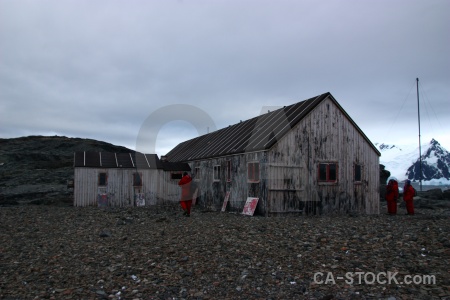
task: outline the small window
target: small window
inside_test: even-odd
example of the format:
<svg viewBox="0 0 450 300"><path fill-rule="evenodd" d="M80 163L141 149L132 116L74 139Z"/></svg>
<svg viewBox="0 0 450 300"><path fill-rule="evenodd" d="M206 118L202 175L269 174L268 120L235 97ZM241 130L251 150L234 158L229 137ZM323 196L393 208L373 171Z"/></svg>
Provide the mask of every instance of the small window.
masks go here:
<svg viewBox="0 0 450 300"><path fill-rule="evenodd" d="M216 181L220 181L220 172L221 168L220 165L217 165L213 167L213 180Z"/></svg>
<svg viewBox="0 0 450 300"><path fill-rule="evenodd" d="M178 180L182 179L183 175L182 177L182 173L171 173L171 179L174 180Z"/></svg>
<svg viewBox="0 0 450 300"><path fill-rule="evenodd" d="M226 161L226 178L227 182L231 182L231 160L227 160L229 161Z"/></svg>
<svg viewBox="0 0 450 300"><path fill-rule="evenodd" d="M326 182L333 183L337 182L337 172L338 168L337 163L321 163L319 164L318 173L318 181L321 182Z"/></svg>
<svg viewBox="0 0 450 300"><path fill-rule="evenodd" d="M251 162L253 163L248 163L248 181L251 182L259 182L259 162Z"/></svg>
<svg viewBox="0 0 450 300"><path fill-rule="evenodd" d="M362 181L362 166L357 164L356 164L354 166L354 182L356 182L357 183Z"/></svg>
<svg viewBox="0 0 450 300"><path fill-rule="evenodd" d="M201 168L199 167L195 167L194 169L195 173L194 175L196 180L200 180L201 176Z"/></svg>
<svg viewBox="0 0 450 300"><path fill-rule="evenodd" d="M107 174L105 173L99 173L98 178L98 186L106 186L107 184Z"/></svg>
<svg viewBox="0 0 450 300"><path fill-rule="evenodd" d="M142 175L139 173L134 173L133 176L133 186L142 186Z"/></svg>

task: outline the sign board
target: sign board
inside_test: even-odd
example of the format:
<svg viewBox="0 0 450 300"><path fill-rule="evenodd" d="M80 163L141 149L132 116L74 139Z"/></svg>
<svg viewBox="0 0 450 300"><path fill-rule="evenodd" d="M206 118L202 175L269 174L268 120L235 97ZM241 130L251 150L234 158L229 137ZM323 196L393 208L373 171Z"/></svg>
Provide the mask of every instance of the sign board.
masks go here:
<svg viewBox="0 0 450 300"><path fill-rule="evenodd" d="M196 203L196 202L198 195L198 188L196 188L192 196L192 205L195 205Z"/></svg>
<svg viewBox="0 0 450 300"><path fill-rule="evenodd" d="M221 211L224 212L226 211L226 207L229 199L230 192L228 191L227 190L226 194L223 204Z"/></svg>
<svg viewBox="0 0 450 300"><path fill-rule="evenodd" d="M107 207L108 205L109 200L108 197L107 188L102 186L97 188L97 199L98 207Z"/></svg>
<svg viewBox="0 0 450 300"><path fill-rule="evenodd" d="M98 196L98 207L107 207L108 205L108 195L105 193L99 193Z"/></svg>
<svg viewBox="0 0 450 300"><path fill-rule="evenodd" d="M143 193L135 193L134 197L135 199L135 205L138 207L145 206L145 198Z"/></svg>
<svg viewBox="0 0 450 300"><path fill-rule="evenodd" d="M259 198L248 197L244 206L242 214L246 215L253 216L255 210L258 202Z"/></svg>

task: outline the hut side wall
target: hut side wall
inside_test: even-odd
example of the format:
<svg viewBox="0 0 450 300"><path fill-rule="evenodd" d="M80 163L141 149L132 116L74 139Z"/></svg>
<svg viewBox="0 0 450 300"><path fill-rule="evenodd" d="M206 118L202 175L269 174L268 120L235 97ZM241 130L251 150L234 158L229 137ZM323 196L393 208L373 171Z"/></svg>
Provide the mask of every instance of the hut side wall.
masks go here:
<svg viewBox="0 0 450 300"><path fill-rule="evenodd" d="M272 180L269 187L269 211L274 213L301 210L305 213L321 214L354 212L372 214L379 214L379 200L377 188L379 183L379 157L370 145L341 111L331 100L327 99L302 120L269 151L269 163L270 167L269 176ZM338 166L338 182L334 184L318 182L318 165L322 162L336 162ZM354 182L354 164L362 165L362 180L359 184Z"/></svg>
<svg viewBox="0 0 450 300"><path fill-rule="evenodd" d="M267 166L267 159L265 151L238 155L229 156L193 162L190 162L190 166L193 171L194 179L199 189L199 195L198 204L210 209L216 211L221 209L227 192L230 192L227 210L241 212L245 204L248 197L255 197L260 199L254 214L265 215L267 208L267 196L266 192L267 178L266 174ZM247 176L248 168L248 163L259 163L260 175L260 180L256 182L249 182ZM220 180L214 180L214 168L220 166ZM230 162L230 178L227 178L227 172L228 162ZM195 172L200 168L200 173Z"/></svg>
<svg viewBox="0 0 450 300"><path fill-rule="evenodd" d="M178 185L179 179L171 179L172 172L160 170L157 170L158 178L157 184L158 186L157 204L171 204L179 202L181 197L181 189ZM183 173L181 172L173 172L176 173Z"/></svg>
<svg viewBox="0 0 450 300"><path fill-rule="evenodd" d="M99 192L106 194L108 199L108 205L117 207L130 206L135 206L135 196L140 193L145 200L145 205L150 205L157 204L159 197L160 190L158 186L158 170L148 170L124 169L106 168L102 169L98 168L93 168L77 167L74 171L74 206L97 206ZM98 180L99 173L107 173L107 182L106 186L98 186ZM137 171L142 177L142 186L133 186L133 176Z"/></svg>

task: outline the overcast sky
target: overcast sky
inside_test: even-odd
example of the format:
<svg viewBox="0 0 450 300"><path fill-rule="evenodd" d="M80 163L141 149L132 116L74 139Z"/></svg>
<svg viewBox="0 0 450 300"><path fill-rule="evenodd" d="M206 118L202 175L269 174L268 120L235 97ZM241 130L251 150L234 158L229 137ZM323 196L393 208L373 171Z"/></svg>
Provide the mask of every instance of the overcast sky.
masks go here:
<svg viewBox="0 0 450 300"><path fill-rule="evenodd" d="M215 129L219 129L256 116L269 107L289 105L329 91L374 144L378 142L410 144L418 142L416 76L420 85L422 143L434 138L450 151L450 17L450 0L389 0L269 1L221 0L99 1L40 1L0 0L0 138L7 138L31 135L58 135L96 139L135 149L138 139L157 141L154 151L160 155L167 152L178 143Z"/></svg>

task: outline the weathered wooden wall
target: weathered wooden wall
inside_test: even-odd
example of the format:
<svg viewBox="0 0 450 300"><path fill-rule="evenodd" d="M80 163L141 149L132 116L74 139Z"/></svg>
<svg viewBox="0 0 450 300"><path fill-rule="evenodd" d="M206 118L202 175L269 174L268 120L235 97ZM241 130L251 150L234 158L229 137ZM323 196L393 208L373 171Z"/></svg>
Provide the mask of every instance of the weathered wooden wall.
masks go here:
<svg viewBox="0 0 450 300"><path fill-rule="evenodd" d="M265 214L267 205L266 201L267 197L265 188L266 184L266 156L266 152L256 152L254 153L248 153L224 157L215 158L202 161L191 162L190 166L193 171L196 167L200 167L200 175L193 173L194 179L199 188L199 204L213 210L221 210L227 190L230 192L229 200L227 210L232 211L242 211L248 196L260 198L255 214ZM248 182L247 175L247 162L260 162L260 181L255 183ZM214 166L220 166L221 173L220 180L214 182ZM226 175L227 169L227 161L231 161L231 180L227 181Z"/></svg>
<svg viewBox="0 0 450 300"><path fill-rule="evenodd" d="M265 151L228 156L193 162L190 162L191 170L200 167L201 173L196 179L201 191L200 204L215 210L220 210L227 191L230 193L228 210L242 211L247 197L259 197L256 213L262 215L269 215L290 213L317 214L347 213L352 212L371 214L379 214L379 198L378 194L379 176L379 157L369 143L342 111L328 98L319 104L315 109L278 141L272 149ZM338 183L318 183L318 165L322 162L336 162L338 166ZM250 184L247 179L247 166L248 162L260 162L260 182ZM362 165L362 182L354 183L354 164ZM221 165L221 181L213 181L213 170L215 165ZM231 161L232 171L231 181L226 183L226 163L229 159Z"/></svg>
<svg viewBox="0 0 450 300"><path fill-rule="evenodd" d="M99 189L105 190L108 198L109 206L120 207L135 205L135 193L141 193L145 199L145 205L166 204L166 203L179 200L180 190L177 185L177 181L170 179L170 173L154 169L144 169L140 170L132 169L106 168L101 169L95 168L80 167L74 169L74 206L98 206L98 199ZM133 187L133 173L139 172L142 176L142 187ZM98 173L107 173L107 185L103 187L98 187Z"/></svg>
<svg viewBox="0 0 450 300"><path fill-rule="evenodd" d="M317 213L322 214L355 212L371 214L379 214L379 198L378 194L379 176L379 157L370 145L342 112L331 100L327 99L302 120L269 151L269 165L276 166L270 169L270 176L274 178L269 189L270 212L277 212L302 210L306 213ZM322 162L338 162L338 180L337 184L323 183L318 183L318 165ZM354 183L354 164L362 165L362 183Z"/></svg>

